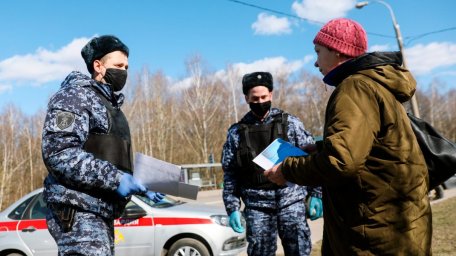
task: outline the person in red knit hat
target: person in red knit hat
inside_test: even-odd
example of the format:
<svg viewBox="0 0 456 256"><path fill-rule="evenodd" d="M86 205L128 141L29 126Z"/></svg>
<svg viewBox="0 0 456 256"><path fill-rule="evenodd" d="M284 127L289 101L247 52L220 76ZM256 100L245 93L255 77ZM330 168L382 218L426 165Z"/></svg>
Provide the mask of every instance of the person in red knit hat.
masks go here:
<svg viewBox="0 0 456 256"><path fill-rule="evenodd" d="M323 191L324 227L322 255L431 255L432 221L431 210L427 194L428 188L428 175L425 161L412 130L402 103L409 100L416 90L416 82L411 73L402 66L402 57L400 52L377 52L367 53L367 36L361 25L351 19L339 18L330 21L322 27L313 40L317 57L315 65L324 76L323 81L335 88L327 104L323 140L317 143L316 149L306 148L310 155L303 157L288 157L280 164L265 172L265 176L277 184L284 184L288 181L301 185L312 186L321 186Z"/></svg>

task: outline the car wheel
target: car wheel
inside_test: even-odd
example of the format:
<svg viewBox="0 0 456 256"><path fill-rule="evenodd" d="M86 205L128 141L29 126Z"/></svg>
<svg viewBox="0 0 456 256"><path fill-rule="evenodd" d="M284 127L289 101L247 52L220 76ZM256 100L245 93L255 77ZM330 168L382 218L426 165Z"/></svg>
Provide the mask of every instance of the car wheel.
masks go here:
<svg viewBox="0 0 456 256"><path fill-rule="evenodd" d="M6 254L6 256L25 256L23 254L19 253L8 253L10 254Z"/></svg>
<svg viewBox="0 0 456 256"><path fill-rule="evenodd" d="M184 238L175 242L171 247L169 251L168 255L173 256L189 256L187 255L196 256L210 256L209 252L205 245L199 241L194 239L188 238Z"/></svg>

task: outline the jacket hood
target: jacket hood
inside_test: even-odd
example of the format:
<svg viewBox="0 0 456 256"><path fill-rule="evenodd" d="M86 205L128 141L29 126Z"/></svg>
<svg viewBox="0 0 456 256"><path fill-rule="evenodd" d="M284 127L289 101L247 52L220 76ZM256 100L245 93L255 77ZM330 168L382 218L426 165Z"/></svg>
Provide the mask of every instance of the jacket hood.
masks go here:
<svg viewBox="0 0 456 256"><path fill-rule="evenodd" d="M120 106L124 103L124 94L120 93L116 95L110 86L111 85L101 83L96 81L90 77L78 71L74 71L69 74L61 84L61 88L78 87L93 87L106 98L110 101L115 105Z"/></svg>
<svg viewBox="0 0 456 256"><path fill-rule="evenodd" d="M97 82L88 76L82 73L77 71L74 71L69 74L68 75L61 84L61 88L81 86L83 87L94 86Z"/></svg>
<svg viewBox="0 0 456 256"><path fill-rule="evenodd" d="M401 52L373 52L371 53L367 53L356 58L351 59L347 61L335 68L324 77L323 81L329 85L336 86L342 82L346 78L351 75L358 74L365 75L387 89L401 102L407 101L414 95L416 88L416 81L408 70L402 67L403 60Z"/></svg>

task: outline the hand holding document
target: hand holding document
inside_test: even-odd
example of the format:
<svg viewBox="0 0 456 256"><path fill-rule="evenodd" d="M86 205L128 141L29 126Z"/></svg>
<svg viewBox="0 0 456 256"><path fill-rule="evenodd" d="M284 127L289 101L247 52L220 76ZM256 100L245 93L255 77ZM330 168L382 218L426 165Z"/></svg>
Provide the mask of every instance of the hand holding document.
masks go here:
<svg viewBox="0 0 456 256"><path fill-rule="evenodd" d="M137 179L149 190L175 196L192 199L196 200L199 187L197 186L180 182L181 167L155 158L144 155L137 152L135 154L134 171L133 176Z"/></svg>
<svg viewBox="0 0 456 256"><path fill-rule="evenodd" d="M275 140L267 147L256 157L252 160L257 164L264 169L268 170L272 168L276 165L282 162L286 157L291 156L306 156L307 154L306 152L288 142L279 138ZM294 184L290 182L286 182L287 186L293 186Z"/></svg>
<svg viewBox="0 0 456 256"><path fill-rule="evenodd" d="M290 143L279 138L275 140L267 147L256 157L252 160L257 164L264 169L267 170L271 168L275 165L283 161L286 157L293 156L305 156L308 154Z"/></svg>

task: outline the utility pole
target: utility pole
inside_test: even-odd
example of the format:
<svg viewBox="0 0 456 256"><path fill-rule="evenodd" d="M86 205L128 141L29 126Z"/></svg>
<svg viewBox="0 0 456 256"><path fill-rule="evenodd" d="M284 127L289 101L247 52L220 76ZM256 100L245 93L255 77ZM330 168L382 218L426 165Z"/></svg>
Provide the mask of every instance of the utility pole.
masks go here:
<svg viewBox="0 0 456 256"><path fill-rule="evenodd" d="M403 40L399 26L399 24L397 23L395 15L390 5L387 3L383 1L379 0L373 0L373 2L375 2L379 3L383 5L389 10L391 17L399 49L402 55L403 61L403 65L406 69L407 68L403 44ZM420 117L418 105L415 94L411 98L410 102L412 110L412 112L416 117ZM360 9L369 4L369 1L362 1L364 2L359 2L354 6L358 9Z"/></svg>

